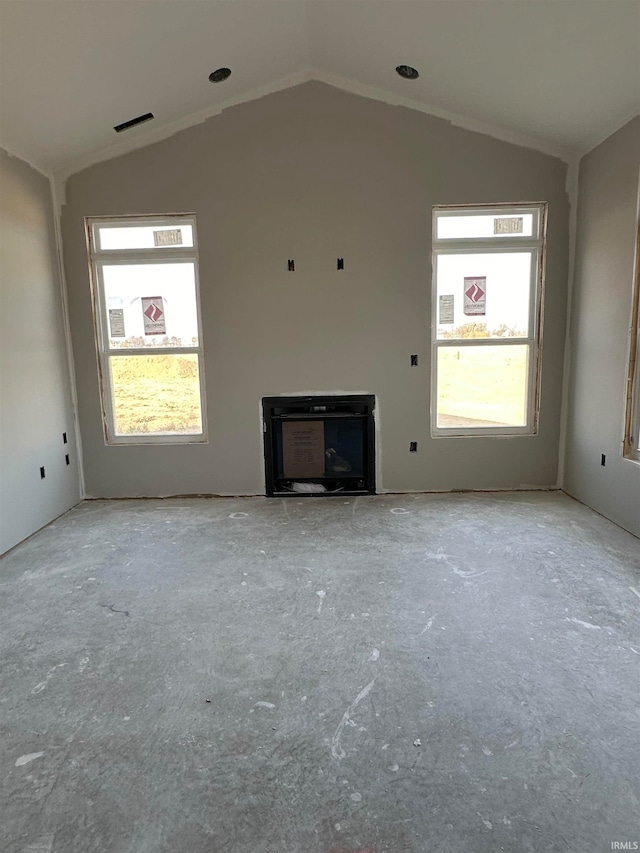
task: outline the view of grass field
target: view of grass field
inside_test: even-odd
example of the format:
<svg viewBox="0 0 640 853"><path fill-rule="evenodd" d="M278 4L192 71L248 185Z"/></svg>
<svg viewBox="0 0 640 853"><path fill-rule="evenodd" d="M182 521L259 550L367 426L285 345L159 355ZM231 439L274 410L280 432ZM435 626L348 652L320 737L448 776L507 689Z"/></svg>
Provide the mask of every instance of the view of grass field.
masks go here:
<svg viewBox="0 0 640 853"><path fill-rule="evenodd" d="M197 434L202 432L198 363L197 354L161 354L154 355L119 356L110 358L110 366L116 435L169 434Z"/></svg>
<svg viewBox="0 0 640 853"><path fill-rule="evenodd" d="M438 427L467 426L522 426L526 424L526 398L528 358L528 345L505 346L479 346L438 348L438 374L437 419Z"/></svg>
<svg viewBox="0 0 640 853"><path fill-rule="evenodd" d="M527 345L497 346L441 347L438 351L438 374L437 421L439 427L472 426L523 426L526 422L526 386L528 349ZM111 357L110 362L114 415L117 435L197 434L202 432L197 355L155 354Z"/></svg>

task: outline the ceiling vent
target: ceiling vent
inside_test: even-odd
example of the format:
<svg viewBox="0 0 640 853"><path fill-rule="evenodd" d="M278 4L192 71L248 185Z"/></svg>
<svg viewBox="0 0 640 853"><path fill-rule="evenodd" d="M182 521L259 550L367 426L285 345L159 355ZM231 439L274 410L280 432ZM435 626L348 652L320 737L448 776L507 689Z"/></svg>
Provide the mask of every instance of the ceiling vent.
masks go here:
<svg viewBox="0 0 640 853"><path fill-rule="evenodd" d="M147 113L115 126L114 125L114 130L119 133L130 128L150 120L154 118L154 115L151 113Z"/></svg>

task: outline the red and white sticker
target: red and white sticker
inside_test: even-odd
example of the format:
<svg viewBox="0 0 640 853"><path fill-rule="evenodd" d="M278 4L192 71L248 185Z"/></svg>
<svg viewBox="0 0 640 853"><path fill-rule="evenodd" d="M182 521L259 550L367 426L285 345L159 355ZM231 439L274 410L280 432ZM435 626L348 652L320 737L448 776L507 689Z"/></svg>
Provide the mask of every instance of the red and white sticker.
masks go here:
<svg viewBox="0 0 640 853"><path fill-rule="evenodd" d="M464 277L464 314L468 316L482 315L486 315L486 277Z"/></svg>
<svg viewBox="0 0 640 853"><path fill-rule="evenodd" d="M145 335L162 335L166 334L165 316L162 297L141 297Z"/></svg>

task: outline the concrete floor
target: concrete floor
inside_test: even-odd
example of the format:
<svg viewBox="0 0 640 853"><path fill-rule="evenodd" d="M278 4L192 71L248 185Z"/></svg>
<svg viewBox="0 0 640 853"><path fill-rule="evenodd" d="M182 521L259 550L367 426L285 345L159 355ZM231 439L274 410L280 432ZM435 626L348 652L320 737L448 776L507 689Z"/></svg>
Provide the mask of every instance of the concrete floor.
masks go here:
<svg viewBox="0 0 640 853"><path fill-rule="evenodd" d="M5 853L497 853L610 852L613 842L640 842L640 541L559 492L345 498L165 500L84 503L1 560L0 849Z"/></svg>

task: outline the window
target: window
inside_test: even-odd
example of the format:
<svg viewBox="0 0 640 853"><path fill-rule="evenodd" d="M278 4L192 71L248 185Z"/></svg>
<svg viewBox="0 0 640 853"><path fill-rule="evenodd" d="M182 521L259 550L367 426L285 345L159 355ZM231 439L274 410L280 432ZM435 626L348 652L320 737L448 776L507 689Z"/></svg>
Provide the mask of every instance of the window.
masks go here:
<svg viewBox="0 0 640 853"><path fill-rule="evenodd" d="M635 269L635 282L632 305L632 311L629 367L627 385L626 416L624 448L624 453L626 457L640 461L640 225L637 234Z"/></svg>
<svg viewBox="0 0 640 853"><path fill-rule="evenodd" d="M435 207L433 215L433 272L431 422L433 436L534 434L537 430L544 242L546 211L545 203L513 206L482 207Z"/></svg>
<svg viewBox="0 0 640 853"><path fill-rule="evenodd" d="M107 444L206 442L204 378L199 298L195 217L177 216L86 219L105 438Z"/></svg>

